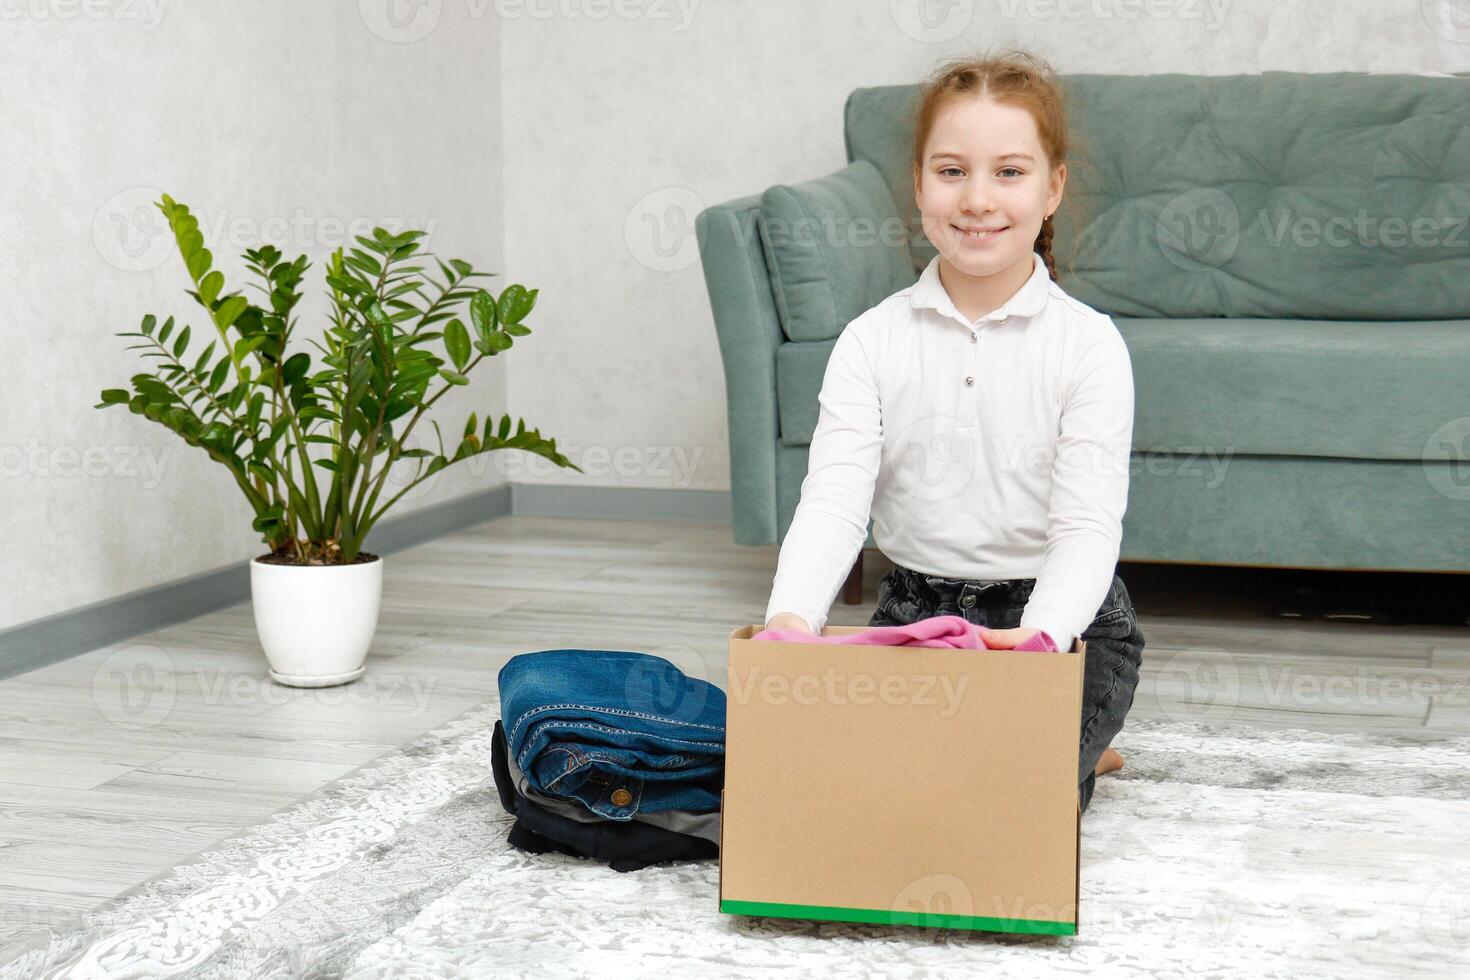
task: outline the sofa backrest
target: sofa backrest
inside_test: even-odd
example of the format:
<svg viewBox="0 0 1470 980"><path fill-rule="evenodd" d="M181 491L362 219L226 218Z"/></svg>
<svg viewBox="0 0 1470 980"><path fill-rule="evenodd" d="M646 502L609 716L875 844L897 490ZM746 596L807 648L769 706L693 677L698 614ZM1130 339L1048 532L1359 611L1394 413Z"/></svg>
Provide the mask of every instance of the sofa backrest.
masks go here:
<svg viewBox="0 0 1470 980"><path fill-rule="evenodd" d="M1470 81L1463 77L1274 72L1252 75L1063 75L1075 145L1053 247L1061 285L1078 299L1109 314L1134 317L1274 317L1353 320L1470 319ZM848 160L868 160L880 170L911 233L910 246L918 271L936 254L921 230L912 194L912 117L917 85L858 88L847 99L844 123Z"/></svg>

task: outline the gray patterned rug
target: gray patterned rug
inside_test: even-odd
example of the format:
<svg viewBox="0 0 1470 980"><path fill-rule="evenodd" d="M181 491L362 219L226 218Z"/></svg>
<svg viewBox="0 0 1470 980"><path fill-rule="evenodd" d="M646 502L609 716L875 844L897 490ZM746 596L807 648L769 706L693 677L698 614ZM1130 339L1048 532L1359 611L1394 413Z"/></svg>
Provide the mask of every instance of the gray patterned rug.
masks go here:
<svg viewBox="0 0 1470 980"><path fill-rule="evenodd" d="M588 859L518 852L504 842L510 820L499 804L488 767L490 734L499 707L492 701L352 773L268 820L81 916L70 928L34 934L0 954L0 977L584 977L599 980L672 974L737 978L766 974L825 978L911 975L964 978L984 975L1084 977L1470 976L1470 737L1339 735L1131 720L1117 742L1128 766L1102 779L1083 822L1081 928L1075 937L1027 937L945 930L730 916L717 912L717 862L664 865L622 875Z"/></svg>

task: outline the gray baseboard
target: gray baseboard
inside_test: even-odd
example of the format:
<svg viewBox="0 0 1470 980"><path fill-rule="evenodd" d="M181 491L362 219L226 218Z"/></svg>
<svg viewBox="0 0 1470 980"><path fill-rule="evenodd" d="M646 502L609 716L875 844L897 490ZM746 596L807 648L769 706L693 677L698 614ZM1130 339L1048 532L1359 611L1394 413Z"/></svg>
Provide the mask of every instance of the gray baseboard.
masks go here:
<svg viewBox="0 0 1470 980"><path fill-rule="evenodd" d="M729 524L732 519L732 499L729 491L684 490L651 488L594 487L546 484L512 484L512 513L545 516L649 520L680 520Z"/></svg>
<svg viewBox="0 0 1470 980"><path fill-rule="evenodd" d="M618 519L683 520L729 523L732 515L729 492L524 484L507 484L383 521L371 534L367 545L374 553L387 554L417 545L476 523L511 514ZM248 561L79 607L0 631L0 680L248 600L250 586Z"/></svg>

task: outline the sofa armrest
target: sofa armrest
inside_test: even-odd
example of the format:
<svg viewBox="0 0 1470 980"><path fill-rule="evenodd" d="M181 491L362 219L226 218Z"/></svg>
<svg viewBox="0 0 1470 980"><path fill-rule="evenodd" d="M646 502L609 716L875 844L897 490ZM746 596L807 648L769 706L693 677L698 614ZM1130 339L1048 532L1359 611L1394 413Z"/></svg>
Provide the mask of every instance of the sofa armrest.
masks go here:
<svg viewBox="0 0 1470 980"><path fill-rule="evenodd" d="M696 217L696 233L726 379L734 541L740 545L777 544L776 452L778 429L775 354L783 339L757 227L761 195L752 195L707 208Z"/></svg>

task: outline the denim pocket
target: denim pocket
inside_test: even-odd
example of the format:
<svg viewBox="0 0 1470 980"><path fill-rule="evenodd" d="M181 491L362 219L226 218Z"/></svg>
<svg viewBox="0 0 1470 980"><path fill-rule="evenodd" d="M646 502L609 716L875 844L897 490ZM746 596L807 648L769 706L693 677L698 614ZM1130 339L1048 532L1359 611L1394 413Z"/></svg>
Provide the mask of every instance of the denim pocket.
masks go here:
<svg viewBox="0 0 1470 980"><path fill-rule="evenodd" d="M906 625L935 614L916 594L912 580L898 568L886 574L878 583L876 608L869 620L869 626L885 626Z"/></svg>
<svg viewBox="0 0 1470 980"><path fill-rule="evenodd" d="M1132 639L1137 626L1136 616L1126 588L1120 576L1114 575L1102 605L1091 624L1086 627L1082 635L1084 639L1094 638L1118 641L1128 641Z"/></svg>
<svg viewBox="0 0 1470 980"><path fill-rule="evenodd" d="M1135 626L1135 621L1130 610L1121 606L1112 609L1097 617L1083 632L1082 639L1105 639L1119 641L1126 641L1132 636Z"/></svg>

